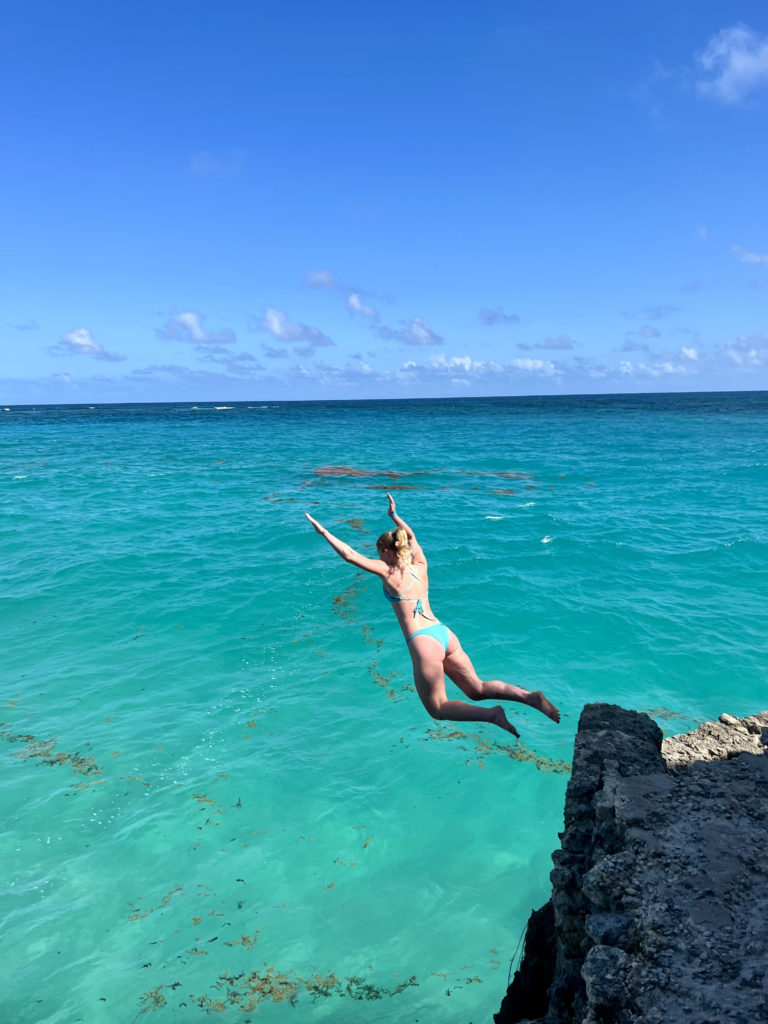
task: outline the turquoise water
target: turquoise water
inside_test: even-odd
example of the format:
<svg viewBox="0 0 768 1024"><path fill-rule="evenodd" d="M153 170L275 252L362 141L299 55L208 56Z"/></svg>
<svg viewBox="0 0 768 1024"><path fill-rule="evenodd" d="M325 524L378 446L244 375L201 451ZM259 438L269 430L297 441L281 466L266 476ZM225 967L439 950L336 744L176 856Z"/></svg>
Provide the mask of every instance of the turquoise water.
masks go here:
<svg viewBox="0 0 768 1024"><path fill-rule="evenodd" d="M546 900L578 714L585 701L608 700L651 713L667 733L684 731L725 710L739 716L767 707L764 622L768 582L768 395L754 394L310 404L16 408L0 413L4 559L2 727L2 949L7 982L0 1000L4 1020L30 1024L198 1021L216 1012L222 1021L488 1022L504 995L509 965L529 911ZM512 704L520 744L493 727L431 722L410 686L409 657L379 584L340 561L303 519L305 509L365 553L385 528L387 488L428 553L433 609L459 635L481 674L543 689L564 711L561 725Z"/></svg>

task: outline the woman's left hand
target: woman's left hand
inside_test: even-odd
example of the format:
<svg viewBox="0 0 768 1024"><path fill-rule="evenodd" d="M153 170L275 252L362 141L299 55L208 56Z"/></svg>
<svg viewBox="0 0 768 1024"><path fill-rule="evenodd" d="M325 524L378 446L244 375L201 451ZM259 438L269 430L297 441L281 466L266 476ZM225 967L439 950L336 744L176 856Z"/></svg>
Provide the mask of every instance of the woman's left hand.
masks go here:
<svg viewBox="0 0 768 1024"><path fill-rule="evenodd" d="M313 527L318 534L322 534L324 529L320 523L312 517L309 513L305 513L306 517Z"/></svg>
<svg viewBox="0 0 768 1024"><path fill-rule="evenodd" d="M388 515L392 517L396 514L395 502L391 494L387 491L387 496L389 503Z"/></svg>

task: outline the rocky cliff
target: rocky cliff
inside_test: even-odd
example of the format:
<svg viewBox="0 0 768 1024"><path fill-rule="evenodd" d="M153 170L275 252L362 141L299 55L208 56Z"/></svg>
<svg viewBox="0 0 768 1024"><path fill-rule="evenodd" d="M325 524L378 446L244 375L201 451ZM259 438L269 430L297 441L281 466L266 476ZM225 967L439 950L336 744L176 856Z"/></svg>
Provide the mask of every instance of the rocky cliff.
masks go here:
<svg viewBox="0 0 768 1024"><path fill-rule="evenodd" d="M768 711L742 720L727 715L688 734L662 740L661 730L648 716L609 705L595 704L584 707L575 744L573 774L567 790L561 848L553 853L552 899L529 920L523 958L494 1021L498 1024L725 1024L768 1020L768 756Z"/></svg>

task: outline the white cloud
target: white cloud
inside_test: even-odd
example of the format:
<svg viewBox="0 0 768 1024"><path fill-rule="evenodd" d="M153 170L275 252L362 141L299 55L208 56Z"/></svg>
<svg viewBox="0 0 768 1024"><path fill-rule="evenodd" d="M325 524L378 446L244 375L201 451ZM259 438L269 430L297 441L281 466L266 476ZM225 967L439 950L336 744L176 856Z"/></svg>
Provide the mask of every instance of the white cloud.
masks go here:
<svg viewBox="0 0 768 1024"><path fill-rule="evenodd" d="M377 320L379 315L377 310L367 304L363 299L361 293L352 290L347 297L346 303L348 308L351 312L356 313Z"/></svg>
<svg viewBox="0 0 768 1024"><path fill-rule="evenodd" d="M487 308L482 308L479 313L479 317L482 323L488 326L492 326L502 324L520 324L520 317L516 314L506 314L500 306L493 309Z"/></svg>
<svg viewBox="0 0 768 1024"><path fill-rule="evenodd" d="M265 310L264 316L256 325L259 329L267 331L280 340L290 343L305 342L303 353L316 347L335 345L333 341L314 326L291 322L284 312L268 306Z"/></svg>
<svg viewBox="0 0 768 1024"><path fill-rule="evenodd" d="M659 338L661 332L657 328L650 326L645 325L640 332L642 337Z"/></svg>
<svg viewBox="0 0 768 1024"><path fill-rule="evenodd" d="M441 344L443 340L440 336L436 334L422 318L417 316L412 318L407 328L401 332L401 336L407 343L420 346Z"/></svg>
<svg viewBox="0 0 768 1024"><path fill-rule="evenodd" d="M85 328L76 328L63 334L55 345L50 347L49 351L55 355L85 355L100 360L115 362L125 360L125 356L107 351L94 338L89 329Z"/></svg>
<svg viewBox="0 0 768 1024"><path fill-rule="evenodd" d="M690 347L681 347L681 354L686 358L693 361L697 361L699 357L698 351L694 348Z"/></svg>
<svg viewBox="0 0 768 1024"><path fill-rule="evenodd" d="M412 317L406 328L394 329L385 326L377 329L378 335L385 340L400 340L410 345L419 346L427 346L443 344L443 338L433 331L421 317Z"/></svg>
<svg viewBox="0 0 768 1024"><path fill-rule="evenodd" d="M324 269L311 270L307 275L306 281L311 287L333 289L343 288L343 285L335 277L332 271Z"/></svg>
<svg viewBox="0 0 768 1024"><path fill-rule="evenodd" d="M485 371L485 362L472 360L470 356L457 356L447 357L442 353L431 361L433 367L445 368L451 371L462 370L466 373L481 373Z"/></svg>
<svg viewBox="0 0 768 1024"><path fill-rule="evenodd" d="M739 367L754 368L768 366L768 335L741 335L733 341L719 347L718 351L726 356Z"/></svg>
<svg viewBox="0 0 768 1024"><path fill-rule="evenodd" d="M552 361L528 358L516 358L511 361L510 365L516 369L531 373L550 375L556 373L556 368Z"/></svg>
<svg viewBox="0 0 768 1024"><path fill-rule="evenodd" d="M366 292L361 288L347 286L337 278L331 270L325 269L317 269L309 272L306 278L306 282L310 287L346 293L345 304L350 313L361 315L377 321L380 313L365 300Z"/></svg>
<svg viewBox="0 0 768 1024"><path fill-rule="evenodd" d="M688 363L680 361L678 357L653 356L654 362L640 362L636 363L626 360L620 361L619 370L620 375L627 376L650 378L656 379L667 376L683 376L698 372ZM687 356L688 361L695 361L696 356ZM679 361L674 361L677 357Z"/></svg>
<svg viewBox="0 0 768 1024"><path fill-rule="evenodd" d="M190 342L197 344L229 344L237 340L234 332L228 329L217 331L205 331L202 324L206 317L194 311L174 312L161 329L156 329L157 336L167 340L178 340Z"/></svg>
<svg viewBox="0 0 768 1024"><path fill-rule="evenodd" d="M745 249L737 244L732 247L733 253L740 262L749 264L768 265L768 254L753 252Z"/></svg>
<svg viewBox="0 0 768 1024"><path fill-rule="evenodd" d="M768 36L762 36L744 24L738 24L720 31L710 39L704 51L698 58L698 62L708 77L698 82L699 94L711 97L727 105L737 104L751 92L768 83Z"/></svg>

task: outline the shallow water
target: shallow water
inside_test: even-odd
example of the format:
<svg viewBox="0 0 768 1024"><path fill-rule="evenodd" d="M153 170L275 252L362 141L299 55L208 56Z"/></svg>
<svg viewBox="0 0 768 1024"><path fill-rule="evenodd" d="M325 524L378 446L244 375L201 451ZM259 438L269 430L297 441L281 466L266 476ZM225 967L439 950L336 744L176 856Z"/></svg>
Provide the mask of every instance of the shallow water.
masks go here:
<svg viewBox="0 0 768 1024"><path fill-rule="evenodd" d="M371 1022L488 1021L503 997L509 965L529 912L546 899L579 710L587 700L607 700L651 713L669 734L724 712L741 715L766 707L764 607L768 589L768 398L755 394L312 404L19 408L0 414L0 471L6 568L2 616L5 652L2 694L4 920L5 1018L24 1024L198 1019L220 1010L222 1020ZM430 721L411 688L409 656L378 584L339 560L302 519L305 510L367 554L386 520L387 488L428 552L433 609L458 633L480 672L546 691L564 712L561 726L513 704L520 744L490 726L459 728Z"/></svg>

